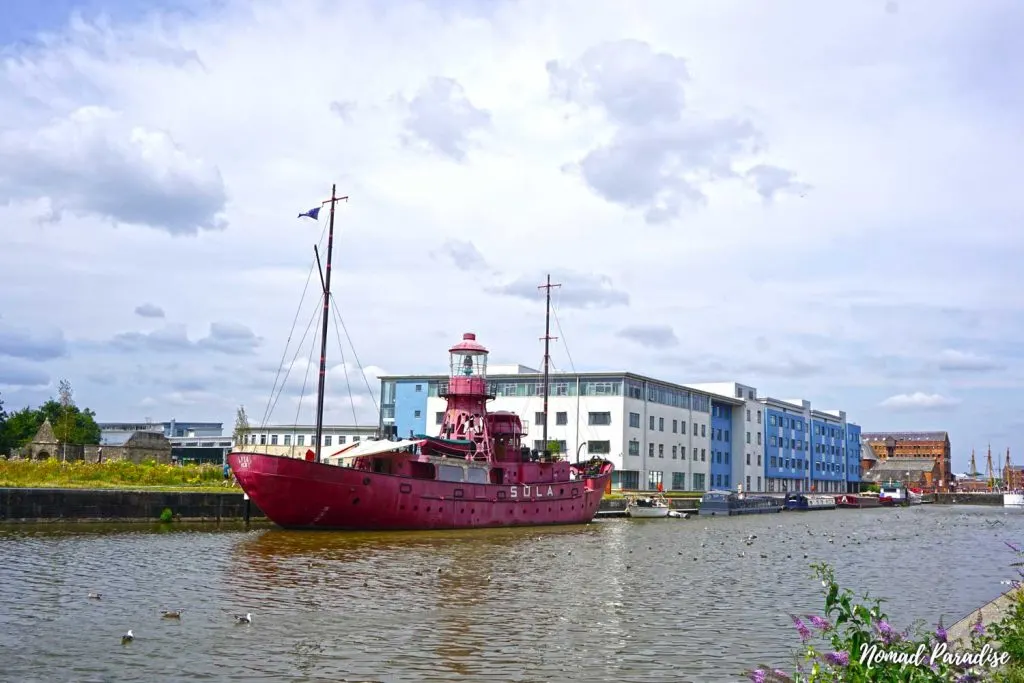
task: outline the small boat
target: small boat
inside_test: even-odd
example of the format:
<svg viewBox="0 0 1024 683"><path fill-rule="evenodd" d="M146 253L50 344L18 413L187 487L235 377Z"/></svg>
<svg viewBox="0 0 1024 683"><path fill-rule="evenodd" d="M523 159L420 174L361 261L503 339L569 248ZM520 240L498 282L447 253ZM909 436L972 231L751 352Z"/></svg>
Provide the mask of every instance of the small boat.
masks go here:
<svg viewBox="0 0 1024 683"><path fill-rule="evenodd" d="M699 514L703 516L730 516L735 515L773 513L780 512L784 506L783 498L764 495L756 495L752 496L725 490L727 491L709 491L702 496L700 503Z"/></svg>
<svg viewBox="0 0 1024 683"><path fill-rule="evenodd" d="M636 518L665 518L670 516L671 508L666 498L662 495L652 495L648 496L634 495L630 495L627 499L627 504L625 509L627 517Z"/></svg>
<svg viewBox="0 0 1024 683"><path fill-rule="evenodd" d="M1024 493L1018 492L1003 492L1003 503L1004 507L1024 507Z"/></svg>
<svg viewBox="0 0 1024 683"><path fill-rule="evenodd" d="M880 487L879 501L882 506L899 506L920 505L923 501L923 496L920 491L908 488L902 485L889 483Z"/></svg>
<svg viewBox="0 0 1024 683"><path fill-rule="evenodd" d="M804 511L832 509L836 508L836 499L835 495L817 494L791 493L786 496L784 505L786 510Z"/></svg>
<svg viewBox="0 0 1024 683"><path fill-rule="evenodd" d="M876 507L880 506L879 496L872 494L842 494L835 497L837 507L842 508L861 508Z"/></svg>

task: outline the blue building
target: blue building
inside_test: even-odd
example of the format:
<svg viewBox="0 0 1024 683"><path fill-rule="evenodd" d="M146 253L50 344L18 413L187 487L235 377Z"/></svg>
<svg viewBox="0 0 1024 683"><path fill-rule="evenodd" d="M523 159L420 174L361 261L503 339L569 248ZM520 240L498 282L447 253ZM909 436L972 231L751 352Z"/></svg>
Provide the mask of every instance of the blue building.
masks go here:
<svg viewBox="0 0 1024 683"><path fill-rule="evenodd" d="M820 492L847 492L847 486L845 414L836 414L812 411L812 425L811 442L812 454L811 477L814 490Z"/></svg>
<svg viewBox="0 0 1024 683"><path fill-rule="evenodd" d="M846 427L845 452L846 468L846 483L848 492L859 492L861 484L861 426L847 421Z"/></svg>
<svg viewBox="0 0 1024 683"><path fill-rule="evenodd" d="M710 432L709 447L711 458L709 465L709 489L731 489L736 482L731 481L732 467L731 455L732 451L732 413L734 406L712 398L711 403Z"/></svg>
<svg viewBox="0 0 1024 683"><path fill-rule="evenodd" d="M811 470L808 437L808 415L810 411L808 402L782 401L771 398L764 399L766 417L765 424L765 475L768 492L783 492L808 491L811 487L810 476Z"/></svg>

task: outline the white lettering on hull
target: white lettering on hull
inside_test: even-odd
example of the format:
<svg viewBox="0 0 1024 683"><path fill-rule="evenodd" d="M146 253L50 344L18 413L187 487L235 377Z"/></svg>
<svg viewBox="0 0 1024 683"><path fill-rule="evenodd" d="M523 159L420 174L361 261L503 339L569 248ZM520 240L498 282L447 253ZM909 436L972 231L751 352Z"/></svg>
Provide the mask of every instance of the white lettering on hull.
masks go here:
<svg viewBox="0 0 1024 683"><path fill-rule="evenodd" d="M513 499L521 498L542 497L554 497L554 492L553 487L549 485L545 493L541 485L529 486L531 485L522 485L522 495L520 495L519 487L514 486L510 487L509 497Z"/></svg>

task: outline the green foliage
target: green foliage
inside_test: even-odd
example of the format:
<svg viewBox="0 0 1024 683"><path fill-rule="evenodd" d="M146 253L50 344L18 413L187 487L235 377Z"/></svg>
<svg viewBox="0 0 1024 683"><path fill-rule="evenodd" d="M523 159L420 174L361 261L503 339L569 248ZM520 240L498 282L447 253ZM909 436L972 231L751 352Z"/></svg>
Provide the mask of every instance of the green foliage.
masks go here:
<svg viewBox="0 0 1024 683"><path fill-rule="evenodd" d="M10 444L7 437L7 422L8 416L5 410L2 395L0 395L0 455L5 455L9 454L10 448Z"/></svg>
<svg viewBox="0 0 1024 683"><path fill-rule="evenodd" d="M868 493L880 493L880 485L876 483L868 483L866 484L862 484L861 488L861 492Z"/></svg>
<svg viewBox="0 0 1024 683"><path fill-rule="evenodd" d="M95 413L88 409L82 409L72 403L69 394L63 398L65 403L52 398L36 409L26 407L0 419L0 453L8 453L10 449L22 447L32 440L46 419L49 419L57 438L71 444L94 445L100 443L100 429L95 420Z"/></svg>
<svg viewBox="0 0 1024 683"><path fill-rule="evenodd" d="M838 586L832 568L824 564L811 565L824 592L824 615L791 616L803 645L793 674L763 666L746 673L750 680L760 683L921 683L999 681L1003 683L1024 683L1024 595L1018 592L1012 608L1000 621L985 628L980 620L970 632L969 641L955 645L947 642L947 633L941 621L934 631L923 630L919 624L897 633L880 607L884 601L865 595L858 599L853 592ZM979 655L987 645L989 655L986 661L957 661L954 655Z"/></svg>
<svg viewBox="0 0 1024 683"><path fill-rule="evenodd" d="M159 518L162 523L169 523L173 521L173 514L171 508L164 508L161 513Z"/></svg>
<svg viewBox="0 0 1024 683"><path fill-rule="evenodd" d="M550 440L547 445L547 450L553 455L558 455L561 453L560 444L557 440Z"/></svg>
<svg viewBox="0 0 1024 683"><path fill-rule="evenodd" d="M243 404L238 409L236 415L236 420L233 435L233 442L236 448L245 442L245 438L251 431L250 424Z"/></svg>
<svg viewBox="0 0 1024 683"><path fill-rule="evenodd" d="M184 465L176 466L152 462L136 463L120 460L97 463L81 461L65 462L53 458L42 461L22 461L0 460L0 487L81 488L123 488L128 487L201 488L229 489L233 487L232 481L224 482L222 468L217 465Z"/></svg>

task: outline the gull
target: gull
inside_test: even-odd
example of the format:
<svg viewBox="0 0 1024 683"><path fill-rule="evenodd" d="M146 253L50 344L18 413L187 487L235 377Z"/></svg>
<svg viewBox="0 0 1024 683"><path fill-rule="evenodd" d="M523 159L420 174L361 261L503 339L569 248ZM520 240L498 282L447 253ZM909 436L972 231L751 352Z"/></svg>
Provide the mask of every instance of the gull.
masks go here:
<svg viewBox="0 0 1024 683"><path fill-rule="evenodd" d="M121 638L121 643L126 644L131 642L135 639L132 631L130 628Z"/></svg>
<svg viewBox="0 0 1024 683"><path fill-rule="evenodd" d="M237 624L251 624L252 620L251 613L247 613L243 615L234 615Z"/></svg>
<svg viewBox="0 0 1024 683"><path fill-rule="evenodd" d="M180 619L182 614L183 610L176 610L172 611L162 611L162 618L175 619Z"/></svg>
<svg viewBox="0 0 1024 683"><path fill-rule="evenodd" d="M88 595L88 599L100 600L102 596L100 593L89 593Z"/></svg>

